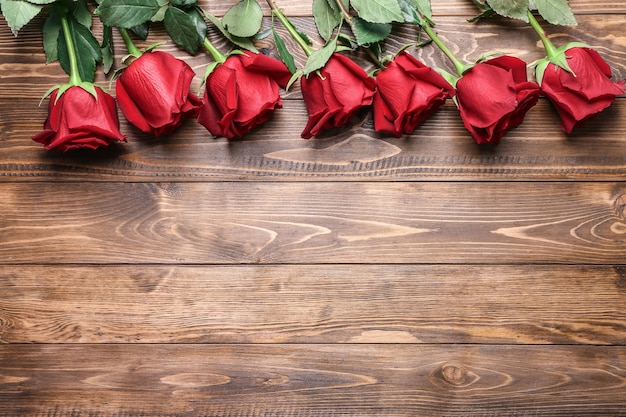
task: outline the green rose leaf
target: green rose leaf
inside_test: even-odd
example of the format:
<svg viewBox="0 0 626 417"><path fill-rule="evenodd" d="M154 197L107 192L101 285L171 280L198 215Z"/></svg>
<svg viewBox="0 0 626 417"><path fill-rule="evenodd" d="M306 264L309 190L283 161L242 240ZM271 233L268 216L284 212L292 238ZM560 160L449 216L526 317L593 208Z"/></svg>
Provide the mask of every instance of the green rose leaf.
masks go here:
<svg viewBox="0 0 626 417"><path fill-rule="evenodd" d="M44 6L43 4L34 4L26 1L16 0L2 0L2 12L14 36L17 36L20 30L35 17L37 16Z"/></svg>
<svg viewBox="0 0 626 417"><path fill-rule="evenodd" d="M252 51L253 52L258 52L252 40L246 37L238 37L233 35L225 29L220 20L211 14L204 10L202 10L204 15L215 27L219 29L222 34L231 42L235 45L243 49Z"/></svg>
<svg viewBox="0 0 626 417"><path fill-rule="evenodd" d="M274 29L272 29L275 44L280 58L285 64L292 74L293 74L297 71L297 67L293 56L288 50L284 41Z"/></svg>
<svg viewBox="0 0 626 417"><path fill-rule="evenodd" d="M165 13L164 26L166 31L174 43L181 47L191 54L195 54L200 46L200 42L195 19L188 13L176 7L169 7Z"/></svg>
<svg viewBox="0 0 626 417"><path fill-rule="evenodd" d="M148 21L159 11L160 7L158 0L123 0L123 2L116 0L102 0L96 11L105 25L116 27L124 28L128 29L142 24Z"/></svg>
<svg viewBox="0 0 626 417"><path fill-rule="evenodd" d="M313 0L312 9L315 22L319 33L322 38L327 41L331 38L334 30L338 27L341 22L341 13L336 6L332 7L328 0Z"/></svg>
<svg viewBox="0 0 626 417"><path fill-rule="evenodd" d="M538 11L545 20L552 24L559 25L573 26L577 25L576 19L568 3L568 0L534 0L534 4Z"/></svg>
<svg viewBox="0 0 626 417"><path fill-rule="evenodd" d="M311 73L316 71L324 67L328 61L336 51L337 43L337 38L328 43L323 47L317 50L310 55L305 66L303 70L303 75L307 76Z"/></svg>
<svg viewBox="0 0 626 417"><path fill-rule="evenodd" d="M432 9L430 0L411 0L416 4L417 8L422 15L429 19L432 19Z"/></svg>
<svg viewBox="0 0 626 417"><path fill-rule="evenodd" d="M158 0L159 6L159 10L150 18L150 22L160 22L164 21L166 11L167 11L170 6L169 2L167 1L162 0Z"/></svg>
<svg viewBox="0 0 626 417"><path fill-rule="evenodd" d="M73 14L76 19L78 23L90 29L92 25L92 14L87 5L87 0L75 1L75 6L71 14Z"/></svg>
<svg viewBox="0 0 626 417"><path fill-rule="evenodd" d="M403 18L402 12L398 4L397 0L351 0L350 2L360 18L372 23L381 23L402 22Z"/></svg>
<svg viewBox="0 0 626 417"><path fill-rule="evenodd" d="M313 0L312 5L313 16L319 33L325 41L330 40L334 31L342 22L342 14L335 0Z"/></svg>
<svg viewBox="0 0 626 417"><path fill-rule="evenodd" d="M404 22L409 23L421 25L424 23L422 19L418 10L417 6L413 0L398 0L398 3L401 9L404 18Z"/></svg>
<svg viewBox="0 0 626 417"><path fill-rule="evenodd" d="M241 0L240 2L231 7L223 17L222 22L227 31L236 36L241 37L251 37L261 30L263 14L261 7L255 0Z"/></svg>
<svg viewBox="0 0 626 417"><path fill-rule="evenodd" d="M106 75L109 73L114 63L113 38L113 34L112 27L108 26L104 26L103 29L101 48L103 67L103 71Z"/></svg>
<svg viewBox="0 0 626 417"><path fill-rule="evenodd" d="M131 32L137 37L142 40L146 40L149 34L150 28L150 22L145 22L140 25L136 26L135 26L129 29L130 33Z"/></svg>
<svg viewBox="0 0 626 417"><path fill-rule="evenodd" d="M62 28L61 19L55 8L52 8L46 20L43 25L42 31L43 35L43 44L46 57L46 64L56 61L58 58L58 43Z"/></svg>
<svg viewBox="0 0 626 417"><path fill-rule="evenodd" d="M386 39L392 33L392 27L391 23L373 23L366 21L359 17L354 17L352 21L352 29L358 44L360 46L372 44Z"/></svg>
<svg viewBox="0 0 626 417"><path fill-rule="evenodd" d="M518 19L528 22L528 17L527 15L529 7L529 0L489 0L488 3L493 9L496 13L502 16Z"/></svg>
<svg viewBox="0 0 626 417"><path fill-rule="evenodd" d="M188 14L191 21L194 25L198 39L199 45L201 45L206 37L207 31L207 26L206 22L200 13L197 9L190 9L185 12Z"/></svg>
<svg viewBox="0 0 626 417"><path fill-rule="evenodd" d="M78 70L81 80L87 82L93 82L95 77L96 64L102 59L102 55L99 43L88 28L80 24L74 19L72 15L68 15L67 18L73 43L75 48ZM58 42L58 54L60 63L63 68L69 75L70 71L69 56L65 36L61 30Z"/></svg>

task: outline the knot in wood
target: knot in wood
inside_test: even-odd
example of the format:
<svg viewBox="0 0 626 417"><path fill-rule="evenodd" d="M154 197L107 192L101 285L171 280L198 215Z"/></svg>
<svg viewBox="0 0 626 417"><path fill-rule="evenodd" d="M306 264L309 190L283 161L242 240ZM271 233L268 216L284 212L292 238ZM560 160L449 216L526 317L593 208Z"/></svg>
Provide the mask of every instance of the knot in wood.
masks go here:
<svg viewBox="0 0 626 417"><path fill-rule="evenodd" d="M441 370L441 374L443 378L447 383L457 386L465 385L467 381L468 372L463 368L459 366L450 364L445 364Z"/></svg>

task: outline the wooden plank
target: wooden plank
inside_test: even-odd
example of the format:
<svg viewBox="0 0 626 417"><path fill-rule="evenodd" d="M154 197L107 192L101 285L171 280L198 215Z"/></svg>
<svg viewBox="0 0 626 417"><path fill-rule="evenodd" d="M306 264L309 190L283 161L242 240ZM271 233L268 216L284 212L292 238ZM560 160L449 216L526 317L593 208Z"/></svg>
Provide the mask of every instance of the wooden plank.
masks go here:
<svg viewBox="0 0 626 417"><path fill-rule="evenodd" d="M549 104L544 99L528 114L524 124L508 133L496 148L477 146L464 128L454 105L450 103L428 120L412 135L397 139L377 134L373 129L371 115L363 115L352 127L331 132L324 137L308 140L299 137L307 116L303 101L289 99L270 121L241 140L214 139L201 127L190 120L170 138L150 138L123 122L122 131L133 133L126 144L116 144L95 153L87 151L66 153L47 152L29 137L40 128L46 109L37 109L35 100L0 102L0 137L0 182L61 181L173 181L188 182L211 181L387 181L392 180L461 181L490 179L515 181L548 180L622 181L626 174L626 99L620 99L597 119L589 122L573 135L567 136L560 131L560 121ZM33 108L32 113L25 112L24 108Z"/></svg>
<svg viewBox="0 0 626 417"><path fill-rule="evenodd" d="M557 346L409 345L90 345L6 345L0 347L0 411L3 415L58 416L64 415L131 416L311 416L355 415L384 416L448 415L455 416L478 415L518 416L523 415L562 416L619 416L626 407L626 347Z"/></svg>
<svg viewBox="0 0 626 417"><path fill-rule="evenodd" d="M3 237L0 247L0 262L36 264L47 263L190 263L194 264L283 263L452 263L488 264L499 263L565 263L620 264L626 259L625 223L626 189L623 183L249 183L207 183L136 184L132 183L1 183L0 219Z"/></svg>
<svg viewBox="0 0 626 417"><path fill-rule="evenodd" d="M4 266L0 275L0 343L370 343L599 344L623 345L626 340L626 267L547 266L336 265L169 267L147 266L11 266Z"/></svg>

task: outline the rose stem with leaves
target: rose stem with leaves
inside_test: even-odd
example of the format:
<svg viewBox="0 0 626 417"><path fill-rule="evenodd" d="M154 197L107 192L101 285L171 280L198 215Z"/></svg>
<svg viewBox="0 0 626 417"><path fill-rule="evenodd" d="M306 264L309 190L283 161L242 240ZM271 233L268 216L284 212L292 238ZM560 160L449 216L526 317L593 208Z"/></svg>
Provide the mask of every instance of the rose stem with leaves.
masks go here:
<svg viewBox="0 0 626 417"><path fill-rule="evenodd" d="M276 16L289 33L292 38L298 43L303 50L307 57L311 56L314 51L307 43L293 26L289 20L284 14L277 6L273 0L267 0L268 5L269 5L273 15Z"/></svg>
<svg viewBox="0 0 626 417"><path fill-rule="evenodd" d="M90 82L86 82L82 80L80 73L76 51L71 29L68 21L66 11L61 9L60 13L61 25L68 53L69 67L69 82L66 84L52 87L44 96L44 98L49 96L54 90L57 90L57 101L65 91L74 86L77 86L82 88L97 98L97 93L94 85Z"/></svg>

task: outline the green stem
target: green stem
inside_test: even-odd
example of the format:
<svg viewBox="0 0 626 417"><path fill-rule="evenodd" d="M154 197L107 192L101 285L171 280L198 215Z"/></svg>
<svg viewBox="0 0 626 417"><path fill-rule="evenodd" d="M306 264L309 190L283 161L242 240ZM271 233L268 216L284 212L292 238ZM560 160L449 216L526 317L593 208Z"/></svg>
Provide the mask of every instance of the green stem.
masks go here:
<svg viewBox="0 0 626 417"><path fill-rule="evenodd" d="M136 46L133 42L127 30L123 28L118 28L121 35L124 41L126 47L129 53L130 54L136 57L140 57L142 54L141 52Z"/></svg>
<svg viewBox="0 0 626 417"><path fill-rule="evenodd" d="M424 23L423 28L428 35L432 40L450 60L453 64L459 76L462 76L464 71L465 71L466 65L458 59L454 53L445 45L432 28L428 23Z"/></svg>
<svg viewBox="0 0 626 417"><path fill-rule="evenodd" d="M311 55L314 51L307 43L297 31L282 11L278 8L273 0L266 0L271 9L273 14L277 17L292 37L300 46L303 50L307 57Z"/></svg>
<svg viewBox="0 0 626 417"><path fill-rule="evenodd" d="M75 47L71 31L67 17L65 13L61 13L61 23L66 45L67 47L70 66L70 77L69 84L76 86L81 84L82 82L79 71L78 64Z"/></svg>
<svg viewBox="0 0 626 417"><path fill-rule="evenodd" d="M528 17L530 24L539 36L543 44L548 58L553 59L558 53L556 46L552 42L547 35L531 11L529 9L528 13Z"/></svg>
<svg viewBox="0 0 626 417"><path fill-rule="evenodd" d="M351 22L353 18L352 17L349 12L344 6L344 5L341 0L335 0L335 2L341 11L341 12L343 16L346 21Z"/></svg>
<svg viewBox="0 0 626 417"><path fill-rule="evenodd" d="M210 54L216 62L221 63L225 62L227 58L227 56L222 53L209 41L208 37L205 37L203 44L204 47Z"/></svg>

